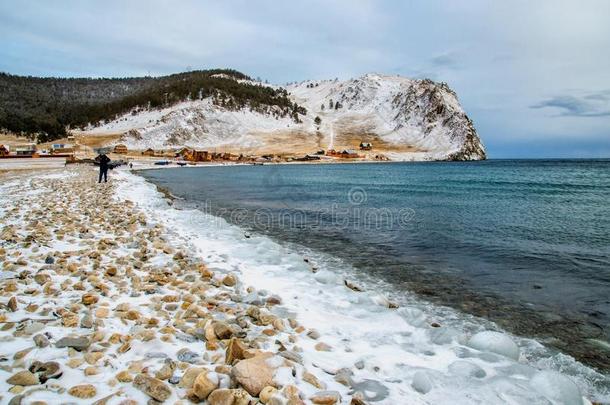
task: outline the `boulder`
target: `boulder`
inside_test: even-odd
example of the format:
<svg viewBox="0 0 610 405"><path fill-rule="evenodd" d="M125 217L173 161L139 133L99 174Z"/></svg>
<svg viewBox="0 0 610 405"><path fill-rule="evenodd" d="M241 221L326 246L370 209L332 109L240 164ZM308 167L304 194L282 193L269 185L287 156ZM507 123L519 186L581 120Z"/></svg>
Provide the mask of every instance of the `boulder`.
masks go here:
<svg viewBox="0 0 610 405"><path fill-rule="evenodd" d="M28 386L41 384L40 383L38 376L31 372L27 370L22 371L18 372L6 380L7 383L13 385Z"/></svg>
<svg viewBox="0 0 610 405"><path fill-rule="evenodd" d="M193 394L201 400L205 400L209 395L213 391L218 387L219 381L217 375L208 371L204 371L197 376L194 381L192 388Z"/></svg>
<svg viewBox="0 0 610 405"><path fill-rule="evenodd" d="M252 396L257 396L264 387L271 385L273 385L273 377L275 369L269 365L268 361L272 355L271 353L262 353L252 358L239 361L232 369L232 375L239 384Z"/></svg>
<svg viewBox="0 0 610 405"><path fill-rule="evenodd" d="M87 349L90 345L90 340L86 337L64 337L56 342L56 347L61 348L69 347L74 349L80 351Z"/></svg>
<svg viewBox="0 0 610 405"><path fill-rule="evenodd" d="M204 368L200 367L189 367L185 372L179 382L178 387L186 389L192 388L195 380L197 376L203 372L208 371Z"/></svg>
<svg viewBox="0 0 610 405"><path fill-rule="evenodd" d="M247 348L247 346L237 338L231 338L227 347L225 357L225 363L230 365L236 360L244 360L244 352Z"/></svg>

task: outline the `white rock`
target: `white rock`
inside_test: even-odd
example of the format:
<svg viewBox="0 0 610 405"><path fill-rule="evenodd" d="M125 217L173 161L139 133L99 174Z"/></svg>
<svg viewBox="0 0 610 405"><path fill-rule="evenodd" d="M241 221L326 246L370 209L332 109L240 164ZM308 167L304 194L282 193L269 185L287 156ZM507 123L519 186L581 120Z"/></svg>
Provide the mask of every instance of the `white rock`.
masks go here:
<svg viewBox="0 0 610 405"><path fill-rule="evenodd" d="M429 392L433 387L433 383L429 375L424 371L417 371L414 375L411 385L416 391L425 394Z"/></svg>
<svg viewBox="0 0 610 405"><path fill-rule="evenodd" d="M571 379L560 373L552 371L541 371L536 374L530 382L531 386L538 392L553 402L553 404L562 405L582 405L583 403L582 396L579 389Z"/></svg>
<svg viewBox="0 0 610 405"><path fill-rule="evenodd" d="M518 361L520 353L519 347L513 342L511 338L504 334L492 331L483 331L485 332L480 332L471 337L467 344L470 347L482 351L492 352L512 359Z"/></svg>
<svg viewBox="0 0 610 405"><path fill-rule="evenodd" d="M337 277L336 275L329 271L324 270L319 272L314 275L314 279L320 283L325 284L336 284L337 282Z"/></svg>
<svg viewBox="0 0 610 405"><path fill-rule="evenodd" d="M448 368L452 374L465 377L469 377L482 378L486 376L486 372L482 368L477 365L467 361L459 360L450 364Z"/></svg>

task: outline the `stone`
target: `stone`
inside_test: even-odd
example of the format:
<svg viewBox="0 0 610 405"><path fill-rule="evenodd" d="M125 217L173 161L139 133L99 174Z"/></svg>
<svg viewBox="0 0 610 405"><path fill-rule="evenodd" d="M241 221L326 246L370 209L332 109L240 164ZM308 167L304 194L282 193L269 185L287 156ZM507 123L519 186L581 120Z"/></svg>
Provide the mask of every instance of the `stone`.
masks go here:
<svg viewBox="0 0 610 405"><path fill-rule="evenodd" d="M133 377L129 371L127 370L123 370L116 374L115 377L119 382L126 383L131 382L133 381Z"/></svg>
<svg viewBox="0 0 610 405"><path fill-rule="evenodd" d="M332 351L332 347L329 345L323 342L320 342L315 345L315 350L318 351L323 351L327 352Z"/></svg>
<svg viewBox="0 0 610 405"><path fill-rule="evenodd" d="M84 373L86 376L90 376L99 374L100 370L96 367L90 366L85 368Z"/></svg>
<svg viewBox="0 0 610 405"><path fill-rule="evenodd" d="M223 278L222 283L226 286L235 286L236 282L237 281L235 276L231 274L229 274Z"/></svg>
<svg viewBox="0 0 610 405"><path fill-rule="evenodd" d="M207 398L211 392L218 388L219 381L217 376L215 374L205 371L197 376L193 384L192 390L195 396L197 396L201 401Z"/></svg>
<svg viewBox="0 0 610 405"><path fill-rule="evenodd" d="M230 327L227 323L219 321L215 322L214 321L213 328L214 332L217 338L222 340L223 339L228 339L232 337L233 333L232 329Z"/></svg>
<svg viewBox="0 0 610 405"><path fill-rule="evenodd" d="M248 405L251 400L251 396L247 392L242 389L216 389L208 396L207 401L208 405Z"/></svg>
<svg viewBox="0 0 610 405"><path fill-rule="evenodd" d="M28 386L41 384L40 383L38 376L31 372L27 370L23 370L16 373L6 380L6 382L12 385Z"/></svg>
<svg viewBox="0 0 610 405"><path fill-rule="evenodd" d="M162 402L169 398L172 392L170 388L162 381L153 377L140 373L134 378L133 382L133 386L147 395L156 400Z"/></svg>
<svg viewBox="0 0 610 405"><path fill-rule="evenodd" d="M17 298L14 296L10 298L7 305L11 312L16 312L18 308Z"/></svg>
<svg viewBox="0 0 610 405"><path fill-rule="evenodd" d="M200 356L196 353L186 348L182 348L184 349L180 349L177 353L177 359L180 361L188 363L195 363L199 360Z"/></svg>
<svg viewBox="0 0 610 405"><path fill-rule="evenodd" d="M57 341L55 345L59 348L63 348L67 347L72 348L78 351L86 350L90 345L90 340L86 337L64 337Z"/></svg>
<svg viewBox="0 0 610 405"><path fill-rule="evenodd" d="M93 318L89 315L85 315L81 320L80 326L83 328L91 329L93 326Z"/></svg>
<svg viewBox="0 0 610 405"><path fill-rule="evenodd" d="M252 396L257 396L263 388L269 385L273 385L273 377L275 369L268 364L267 360L273 355L270 353L263 353L251 358L239 361L232 369L232 375L239 384Z"/></svg>
<svg viewBox="0 0 610 405"><path fill-rule="evenodd" d="M318 331L311 329L313 330L308 331L307 336L311 338L312 339L316 340L320 338L320 333Z"/></svg>
<svg viewBox="0 0 610 405"><path fill-rule="evenodd" d="M34 277L35 282L40 285L43 285L50 281L51 281L51 277L49 274L42 272L38 272Z"/></svg>
<svg viewBox="0 0 610 405"><path fill-rule="evenodd" d="M185 372L177 386L186 389L190 389L193 385L196 378L200 373L207 371L205 368L197 367L189 367Z"/></svg>
<svg viewBox="0 0 610 405"><path fill-rule="evenodd" d="M310 372L304 371L302 375L302 379L306 382L319 389L323 390L327 387L321 382L320 382L318 378Z"/></svg>
<svg viewBox="0 0 610 405"><path fill-rule="evenodd" d="M84 359L82 358L70 358L66 363L67 366L71 368L77 368L81 366L84 362Z"/></svg>
<svg viewBox="0 0 610 405"><path fill-rule="evenodd" d="M46 383L50 379L56 379L60 378L64 374L59 363L54 361L48 362L43 363L39 361L35 361L29 366L29 371L37 374L39 379L40 383Z"/></svg>
<svg viewBox="0 0 610 405"><path fill-rule="evenodd" d="M225 363L229 365L233 364L234 360L244 360L244 352L247 348L243 342L238 339L233 337L230 340L225 353Z"/></svg>
<svg viewBox="0 0 610 405"><path fill-rule="evenodd" d="M335 391L319 391L310 397L311 402L315 404L322 405L333 405L340 402L341 398L339 392Z"/></svg>
<svg viewBox="0 0 610 405"><path fill-rule="evenodd" d="M98 318L107 318L109 315L109 308L105 307L100 307L95 310L95 316Z"/></svg>
<svg viewBox="0 0 610 405"><path fill-rule="evenodd" d="M33 339L37 347L42 348L48 347L50 343L48 338L43 334L38 334L34 336Z"/></svg>
<svg viewBox="0 0 610 405"><path fill-rule="evenodd" d="M279 392L275 387L269 386L267 386L263 388L259 394L259 399L263 404L267 404L271 398Z"/></svg>
<svg viewBox="0 0 610 405"><path fill-rule="evenodd" d="M86 293L82 295L81 300L82 304L87 305L87 306L92 305L98 302L99 298L96 294L92 293Z"/></svg>
<svg viewBox="0 0 610 405"><path fill-rule="evenodd" d="M23 358L27 356L33 348L27 348L17 352L13 355L13 359L16 360L22 359Z"/></svg>
<svg viewBox="0 0 610 405"><path fill-rule="evenodd" d="M418 392L422 394L428 393L433 387L433 383L432 379L428 373L424 371L418 371L414 374L411 386Z"/></svg>
<svg viewBox="0 0 610 405"><path fill-rule="evenodd" d="M82 399L89 399L95 397L97 393L96 389L93 385L89 384L84 384L80 385L74 386L68 390L68 394L75 397Z"/></svg>

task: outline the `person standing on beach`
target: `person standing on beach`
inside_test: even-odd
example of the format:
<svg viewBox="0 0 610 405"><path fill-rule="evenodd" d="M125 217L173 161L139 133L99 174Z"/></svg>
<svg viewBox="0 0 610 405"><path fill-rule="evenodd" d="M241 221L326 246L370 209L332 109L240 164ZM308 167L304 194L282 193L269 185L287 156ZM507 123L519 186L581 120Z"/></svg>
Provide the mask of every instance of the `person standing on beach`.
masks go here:
<svg viewBox="0 0 610 405"><path fill-rule="evenodd" d="M100 154L97 159L99 163L100 170L98 183L101 183L102 179L103 176L104 178L104 182L107 182L108 162L109 164L110 160L105 153L100 153Z"/></svg>

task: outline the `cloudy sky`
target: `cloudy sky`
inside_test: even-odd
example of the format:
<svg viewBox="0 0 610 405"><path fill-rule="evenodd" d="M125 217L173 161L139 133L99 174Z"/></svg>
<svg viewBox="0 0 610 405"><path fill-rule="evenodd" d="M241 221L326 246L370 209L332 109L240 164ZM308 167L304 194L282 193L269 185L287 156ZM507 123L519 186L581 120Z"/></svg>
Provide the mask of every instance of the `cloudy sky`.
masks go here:
<svg viewBox="0 0 610 405"><path fill-rule="evenodd" d="M466 111L473 119L491 157L610 157L610 1L604 0L419 0L336 0L272 1L136 0L64 1L0 0L0 72L44 76L114 76L159 75L191 69L231 67L278 84L306 79L349 78L372 72L431 78L448 83L457 93Z"/></svg>

